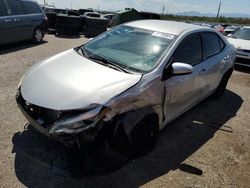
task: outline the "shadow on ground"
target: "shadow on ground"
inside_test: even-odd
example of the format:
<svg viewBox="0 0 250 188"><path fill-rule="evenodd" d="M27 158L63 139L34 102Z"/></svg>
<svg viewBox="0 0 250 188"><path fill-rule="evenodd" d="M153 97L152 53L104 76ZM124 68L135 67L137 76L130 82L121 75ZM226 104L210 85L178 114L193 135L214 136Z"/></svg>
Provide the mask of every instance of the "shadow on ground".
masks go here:
<svg viewBox="0 0 250 188"><path fill-rule="evenodd" d="M43 41L42 43L38 44L33 43L30 41L24 41L22 42L18 42L4 45L0 45L0 55L6 54L14 52L25 49L40 45L42 45L48 43L48 41Z"/></svg>
<svg viewBox="0 0 250 188"><path fill-rule="evenodd" d="M224 131L228 134L233 134L232 128L223 125L229 120L236 115L243 102L242 98L236 94L227 90L222 98L215 100L209 98L198 105L167 126L161 133L156 148L148 155L126 163L122 167L111 173L93 174L87 174L80 178L65 178L57 176L52 173L53 164L56 158L64 156L63 147L52 141L48 141L46 137L38 133L30 126L22 132L16 133L13 137L13 153L16 153L15 160L15 169L17 178L27 187L137 187L166 174L171 170L179 169L186 173L191 173L197 175L201 175L203 171L197 167L183 163L186 159L200 148L213 137L217 131Z"/></svg>
<svg viewBox="0 0 250 188"><path fill-rule="evenodd" d="M82 37L80 35L76 35L64 34L55 34L56 37L60 38L73 39L77 39Z"/></svg>

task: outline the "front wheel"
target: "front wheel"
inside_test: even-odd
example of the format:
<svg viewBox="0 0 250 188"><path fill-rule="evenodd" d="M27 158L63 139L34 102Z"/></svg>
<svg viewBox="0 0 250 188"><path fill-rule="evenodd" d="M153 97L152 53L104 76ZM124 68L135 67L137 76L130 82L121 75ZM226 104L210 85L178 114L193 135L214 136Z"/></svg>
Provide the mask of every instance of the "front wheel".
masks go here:
<svg viewBox="0 0 250 188"><path fill-rule="evenodd" d="M39 27L38 27L34 30L33 37L33 42L36 43L41 43L43 40L44 34L41 28Z"/></svg>
<svg viewBox="0 0 250 188"><path fill-rule="evenodd" d="M139 122L135 125L128 135L125 132L123 125L119 125L114 141L115 148L120 152L126 155L130 158L134 158L138 157L143 156L152 151L156 143L159 134L158 117L156 114L152 114L146 116Z"/></svg>

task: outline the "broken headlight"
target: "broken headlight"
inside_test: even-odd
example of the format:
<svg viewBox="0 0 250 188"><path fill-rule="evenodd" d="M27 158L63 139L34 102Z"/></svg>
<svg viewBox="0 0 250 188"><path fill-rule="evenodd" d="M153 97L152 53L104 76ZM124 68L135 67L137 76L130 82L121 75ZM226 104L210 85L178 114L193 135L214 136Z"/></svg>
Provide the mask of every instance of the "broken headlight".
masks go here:
<svg viewBox="0 0 250 188"><path fill-rule="evenodd" d="M66 118L53 124L52 127L49 132L50 134L57 133L70 133L68 134L83 132L81 131L87 130L94 127L99 121L109 110L109 108L103 108L103 106L99 106L94 109L89 111L82 114L76 115L72 117L68 118Z"/></svg>

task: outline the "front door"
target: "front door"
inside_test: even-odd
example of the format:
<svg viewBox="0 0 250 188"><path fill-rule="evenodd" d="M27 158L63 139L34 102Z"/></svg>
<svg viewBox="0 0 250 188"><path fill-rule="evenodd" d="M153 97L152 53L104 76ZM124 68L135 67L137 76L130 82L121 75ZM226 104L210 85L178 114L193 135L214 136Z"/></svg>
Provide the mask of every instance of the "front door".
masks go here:
<svg viewBox="0 0 250 188"><path fill-rule="evenodd" d="M201 76L200 75L207 71L204 67L202 52L202 45L200 35L199 33L186 37L176 50L174 54L170 63L178 62L185 63L189 64L193 66L193 73L186 75L178 75L174 76L174 75L169 78L165 80L165 90L166 88L165 97L165 102L164 106L165 116L165 124L171 121L200 101L200 98L204 95L208 82L205 77Z"/></svg>

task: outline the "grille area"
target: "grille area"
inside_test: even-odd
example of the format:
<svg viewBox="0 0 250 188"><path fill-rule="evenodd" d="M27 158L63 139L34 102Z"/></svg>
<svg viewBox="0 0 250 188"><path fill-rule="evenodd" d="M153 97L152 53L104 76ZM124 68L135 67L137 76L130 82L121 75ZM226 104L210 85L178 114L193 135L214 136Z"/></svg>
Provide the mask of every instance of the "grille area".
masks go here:
<svg viewBox="0 0 250 188"><path fill-rule="evenodd" d="M250 60L248 59L237 57L236 60L236 64L244 64L245 65L250 66Z"/></svg>
<svg viewBox="0 0 250 188"><path fill-rule="evenodd" d="M20 93L21 92L18 92L17 97L17 101L22 107L26 112L27 113L28 113L30 117L36 121L42 126L45 128L47 128L53 123L60 118L60 112L58 111L45 108L34 105L29 103L24 99Z"/></svg>

